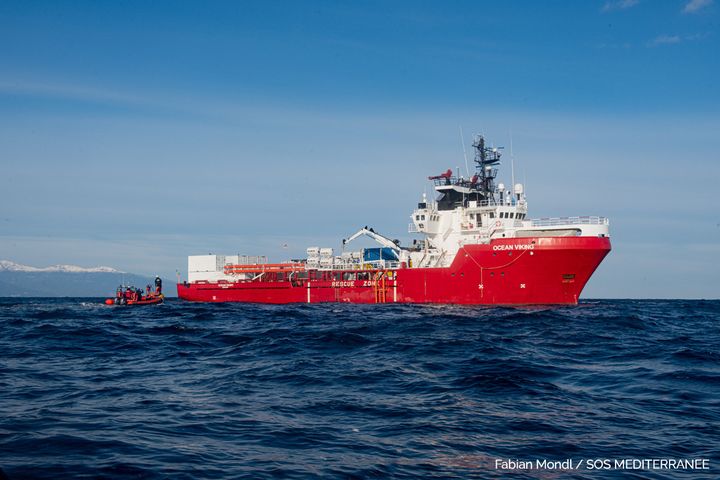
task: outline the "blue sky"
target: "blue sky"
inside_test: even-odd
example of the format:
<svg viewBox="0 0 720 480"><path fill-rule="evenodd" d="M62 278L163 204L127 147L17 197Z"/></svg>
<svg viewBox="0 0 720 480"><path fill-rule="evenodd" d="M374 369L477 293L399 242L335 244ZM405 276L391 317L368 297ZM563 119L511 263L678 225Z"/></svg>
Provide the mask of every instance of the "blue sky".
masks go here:
<svg viewBox="0 0 720 480"><path fill-rule="evenodd" d="M302 255L307 245L333 246L360 226L370 225L394 238L409 239L406 229L413 206L427 186L426 176L463 163L458 130L462 125L467 141L477 131L506 148L513 137L517 176L526 181L531 216L602 215L610 217L614 249L588 285L585 297L718 297L720 254L720 216L716 190L720 174L719 4L711 0L574 2L2 2L0 15L0 258L36 265L57 263L106 264L132 272L170 276L186 268L186 255L200 253L267 254L277 260Z"/></svg>

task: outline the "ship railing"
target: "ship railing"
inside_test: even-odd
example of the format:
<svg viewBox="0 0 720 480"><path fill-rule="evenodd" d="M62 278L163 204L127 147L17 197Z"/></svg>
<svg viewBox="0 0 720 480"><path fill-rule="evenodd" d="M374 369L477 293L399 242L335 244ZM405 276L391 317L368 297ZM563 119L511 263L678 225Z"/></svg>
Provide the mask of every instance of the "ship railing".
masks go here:
<svg viewBox="0 0 720 480"><path fill-rule="evenodd" d="M344 270L372 270L395 269L399 269L401 265L400 261L390 260L375 260L373 261L335 262L332 264L307 264L305 269L310 270L314 269L327 271Z"/></svg>
<svg viewBox="0 0 720 480"><path fill-rule="evenodd" d="M400 268L400 262L391 260L381 260L367 263L378 269L396 269Z"/></svg>
<svg viewBox="0 0 720 480"><path fill-rule="evenodd" d="M454 176L437 178L432 179L434 186L445 186L454 185L472 188L479 187L479 180L472 184L472 176L469 178L453 175ZM487 173L487 177L495 178L499 170L495 168L491 168Z"/></svg>
<svg viewBox="0 0 720 480"><path fill-rule="evenodd" d="M532 227L558 226L571 225L605 225L609 224L609 220L605 217L595 216L578 216L574 217L548 217L536 219L530 219Z"/></svg>
<svg viewBox="0 0 720 480"><path fill-rule="evenodd" d="M470 179L465 178L461 177L453 176L448 178L448 177L433 179L433 184L436 186L461 186L463 187L474 188L478 186L478 183L473 184Z"/></svg>
<svg viewBox="0 0 720 480"><path fill-rule="evenodd" d="M408 226L408 232L411 233L419 233L420 231L415 224L416 223L411 222Z"/></svg>

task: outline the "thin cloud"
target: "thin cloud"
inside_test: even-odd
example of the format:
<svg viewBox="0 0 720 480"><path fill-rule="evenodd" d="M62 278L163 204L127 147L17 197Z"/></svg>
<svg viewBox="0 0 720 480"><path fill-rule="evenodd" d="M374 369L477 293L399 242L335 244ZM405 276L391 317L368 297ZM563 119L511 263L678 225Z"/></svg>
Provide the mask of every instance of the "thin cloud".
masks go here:
<svg viewBox="0 0 720 480"><path fill-rule="evenodd" d="M640 3L640 0L610 0L605 3L602 9L603 12L607 12L611 11L628 9L637 5Z"/></svg>
<svg viewBox="0 0 720 480"><path fill-rule="evenodd" d="M688 41L693 41L700 40L707 37L710 34L706 33L701 33L689 35L682 36L678 35L668 35L666 34L660 35L651 40L646 43L646 46L651 47L656 47L666 45L670 45L677 44Z"/></svg>
<svg viewBox="0 0 720 480"><path fill-rule="evenodd" d="M683 39L678 35L660 35L647 43L647 46L653 47L656 46L676 44L680 43Z"/></svg>
<svg viewBox="0 0 720 480"><path fill-rule="evenodd" d="M13 81L0 80L0 94L22 95L51 97L72 99L78 101L140 104L147 103L146 99L130 94L109 90L75 85L40 83L17 80Z"/></svg>
<svg viewBox="0 0 720 480"><path fill-rule="evenodd" d="M685 5L683 9L683 13L696 13L701 10L709 6L713 3L713 0L689 0Z"/></svg>

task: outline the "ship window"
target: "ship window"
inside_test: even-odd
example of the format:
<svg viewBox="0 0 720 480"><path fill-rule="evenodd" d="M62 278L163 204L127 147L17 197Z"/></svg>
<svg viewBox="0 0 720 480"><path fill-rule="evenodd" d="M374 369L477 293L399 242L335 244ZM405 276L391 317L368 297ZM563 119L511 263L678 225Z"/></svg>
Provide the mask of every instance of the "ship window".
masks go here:
<svg viewBox="0 0 720 480"><path fill-rule="evenodd" d="M420 220L420 216L418 215L416 215L415 218L416 220Z"/></svg>
<svg viewBox="0 0 720 480"><path fill-rule="evenodd" d="M494 212L490 212L489 217L490 218L495 218L495 214Z"/></svg>
<svg viewBox="0 0 720 480"><path fill-rule="evenodd" d="M511 219L514 218L514 213L510 213L510 217Z"/></svg>
<svg viewBox="0 0 720 480"><path fill-rule="evenodd" d="M421 218L421 220L425 220L425 215L422 215Z"/></svg>

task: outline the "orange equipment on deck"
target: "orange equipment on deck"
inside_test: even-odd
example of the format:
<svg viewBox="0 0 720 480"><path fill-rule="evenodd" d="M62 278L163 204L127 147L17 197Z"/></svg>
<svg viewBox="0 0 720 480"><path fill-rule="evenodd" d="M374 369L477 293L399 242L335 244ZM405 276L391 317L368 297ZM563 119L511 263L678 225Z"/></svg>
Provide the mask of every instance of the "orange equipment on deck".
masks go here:
<svg viewBox="0 0 720 480"><path fill-rule="evenodd" d="M224 265L224 274L264 273L277 272L296 272L305 270L305 263L277 263L275 264L266 264Z"/></svg>

